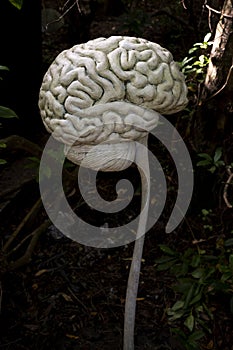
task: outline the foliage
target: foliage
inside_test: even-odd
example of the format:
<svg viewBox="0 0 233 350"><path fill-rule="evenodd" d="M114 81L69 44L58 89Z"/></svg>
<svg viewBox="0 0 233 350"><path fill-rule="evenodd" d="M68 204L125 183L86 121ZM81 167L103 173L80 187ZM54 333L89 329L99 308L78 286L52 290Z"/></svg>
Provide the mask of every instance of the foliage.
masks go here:
<svg viewBox="0 0 233 350"><path fill-rule="evenodd" d="M11 118L18 118L18 117L14 111L6 107L0 106L0 118L10 119ZM0 165L3 165L7 163L8 162L4 159L0 159ZM2 142L0 142L0 148L6 148L6 144ZM1 127L1 122L0 124L0 129Z"/></svg>
<svg viewBox="0 0 233 350"><path fill-rule="evenodd" d="M179 328L173 328L172 331L172 333L176 335L178 337L179 341L183 346L186 350L199 350L199 348L198 341L203 338L205 334L203 331L199 330L195 331L191 334L188 335L183 331Z"/></svg>
<svg viewBox="0 0 233 350"><path fill-rule="evenodd" d="M205 69L209 63L209 53L206 52L209 46L213 44L213 42L209 41L211 36L211 33L207 33L209 34L206 34L202 42L195 43L191 49L188 52L189 55L184 58L181 62L179 62L181 69L181 70L186 77L186 78L191 79L196 79L199 81L203 81L203 76L205 75L206 71ZM195 53L195 55L191 54Z"/></svg>
<svg viewBox="0 0 233 350"><path fill-rule="evenodd" d="M11 109L3 106L0 106L0 118L9 119L14 118L18 118L17 114Z"/></svg>
<svg viewBox="0 0 233 350"><path fill-rule="evenodd" d="M9 71L9 68L5 66L1 65L0 66L0 71ZM2 80L2 78L0 75L0 80Z"/></svg>
<svg viewBox="0 0 233 350"><path fill-rule="evenodd" d="M10 119L11 118L17 118L17 116L15 112L11 109L3 106L0 106L0 118ZM9 68L6 66L0 65L0 71L9 71ZM1 76L0 75L0 80L4 79ZM0 125L1 127L1 123Z"/></svg>
<svg viewBox="0 0 233 350"><path fill-rule="evenodd" d="M10 3L19 10L21 9L23 4L23 0L9 0Z"/></svg>
<svg viewBox="0 0 233 350"><path fill-rule="evenodd" d="M14 118L18 118L17 114L11 109L7 107L3 106L0 106L0 118L9 119ZM23 0L9 0L10 3L15 7L20 10L21 9L23 4ZM9 69L7 66L1 65L0 66L0 71L9 71ZM0 165L3 165L7 163L8 162L4 159L0 159ZM1 142L0 143L0 148L6 148L6 144ZM0 80L4 79L1 76L0 75ZM0 122L0 129L2 124Z"/></svg>
<svg viewBox="0 0 233 350"><path fill-rule="evenodd" d="M0 118L9 119L14 118L18 118L18 117L15 112L11 109L3 106L0 106ZM9 71L9 68L5 66L0 65L0 71ZM7 163L5 159L0 159L0 165L2 165ZM6 144L1 142L0 143L0 148L6 148ZM2 77L0 77L0 80L2 80ZM0 124L0 129L1 127L1 122Z"/></svg>
<svg viewBox="0 0 233 350"><path fill-rule="evenodd" d="M198 341L206 334L211 334L211 323L214 318L214 312L215 308L211 306L211 299L218 295L227 297L229 301L229 308L233 314L233 299L232 295L233 287L233 255L232 251L233 243L233 238L225 239L221 238L217 238L214 247L210 248L208 244L208 250L199 248L198 244L181 252L177 252L166 245L160 245L160 248L164 255L155 261L158 271L169 271L176 281L172 287L177 296L177 300L172 306L167 309L168 321L180 340L185 346L187 350L198 349ZM204 223L210 218L211 219L212 212L208 210L203 209L201 217L203 220L203 229L206 230Z"/></svg>
<svg viewBox="0 0 233 350"><path fill-rule="evenodd" d="M0 165L3 165L7 163L8 162L4 159L0 158ZM6 144L1 142L0 143L0 148L6 148Z"/></svg>
<svg viewBox="0 0 233 350"><path fill-rule="evenodd" d="M27 158L29 161L25 168L30 168L35 169L37 173L36 180L37 182L44 180L50 179L52 174L52 164L50 165L44 166L44 167L40 169L40 158L33 156ZM51 162L55 162L53 163L56 164L56 162L61 162L63 161L63 157L61 157L61 154L63 154L63 149L61 148L56 151L57 150L51 150L47 153L50 158L51 158ZM76 165L70 161L66 158L65 158L63 166L64 169L72 170L75 169Z"/></svg>
<svg viewBox="0 0 233 350"><path fill-rule="evenodd" d="M189 92L193 93L194 95L198 95L199 87L204 82L206 74L208 63L209 65L209 48L214 42L210 41L211 33L207 33L202 42L195 43L192 48L188 51L188 55L180 62L178 62L180 66L182 72L185 76ZM194 99L197 100L197 97Z"/></svg>
<svg viewBox="0 0 233 350"><path fill-rule="evenodd" d="M205 167L212 173L213 173L220 167L225 165L225 162L221 159L222 157L222 147L218 147L215 151L214 155L213 157L206 153L199 153L198 156L203 159L198 162L197 161L197 166L200 166Z"/></svg>
<svg viewBox="0 0 233 350"><path fill-rule="evenodd" d="M17 114L11 109L7 107L3 106L0 106L0 118L9 119L14 118L18 118ZM23 4L23 0L9 0L10 3L15 7L20 10L21 9ZM0 66L0 71L9 71L9 69L7 66L1 65ZM6 164L8 162L4 159L0 159L0 165ZM0 142L0 148L6 148L6 146L4 143ZM0 75L0 80L4 79L1 76ZM1 124L0 122L0 126L1 128Z"/></svg>

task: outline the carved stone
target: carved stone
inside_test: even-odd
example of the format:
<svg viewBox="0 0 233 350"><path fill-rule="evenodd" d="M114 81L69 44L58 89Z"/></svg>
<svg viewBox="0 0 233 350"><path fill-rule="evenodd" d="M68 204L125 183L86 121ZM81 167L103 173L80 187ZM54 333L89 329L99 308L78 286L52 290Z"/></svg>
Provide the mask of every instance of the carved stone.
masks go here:
<svg viewBox="0 0 233 350"><path fill-rule="evenodd" d="M158 124L159 113L169 114L177 112L187 104L187 90L183 75L174 61L171 53L157 44L140 38L120 36L113 36L108 38L98 38L83 44L76 45L71 48L60 53L49 68L44 77L40 92L39 105L41 116L47 130L52 133L54 137L66 145L65 150L67 158L75 163L95 169L100 169L104 171L113 171L122 170L129 166L135 158L135 141L139 141ZM92 155L85 161L85 156L92 149ZM100 147L96 148L96 155L94 145L103 145L102 152Z"/></svg>

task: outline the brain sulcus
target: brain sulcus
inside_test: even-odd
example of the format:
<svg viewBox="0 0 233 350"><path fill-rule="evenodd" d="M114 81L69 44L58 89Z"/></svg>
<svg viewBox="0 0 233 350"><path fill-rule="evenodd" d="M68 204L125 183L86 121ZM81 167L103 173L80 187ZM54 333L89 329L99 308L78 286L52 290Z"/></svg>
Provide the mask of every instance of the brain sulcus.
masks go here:
<svg viewBox="0 0 233 350"><path fill-rule="evenodd" d="M170 52L159 45L141 38L121 36L114 36L107 38L98 38L83 44L76 45L71 48L60 53L52 63L45 75L40 89L39 104L42 119L48 131L52 133L54 137L66 145L70 145L68 157L79 165L88 151L90 145L105 144L112 145L117 153L116 143L121 143L121 157L131 149L134 154L133 145L129 146L129 142L141 139L158 124L159 114L170 114L175 113L184 108L187 103L187 90L183 75L180 71ZM97 163L108 156L107 148L103 146L102 155L94 155ZM120 159L113 164L124 163ZM127 164L120 166L124 168Z"/></svg>

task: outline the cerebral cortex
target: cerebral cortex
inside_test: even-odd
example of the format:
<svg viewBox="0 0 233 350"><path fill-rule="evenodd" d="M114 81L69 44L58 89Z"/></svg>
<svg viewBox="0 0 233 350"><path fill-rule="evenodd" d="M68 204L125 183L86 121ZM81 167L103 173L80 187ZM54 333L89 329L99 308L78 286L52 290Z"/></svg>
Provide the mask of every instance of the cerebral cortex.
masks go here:
<svg viewBox="0 0 233 350"><path fill-rule="evenodd" d="M60 53L51 65L45 75L40 89L39 106L42 118L47 130L54 133L54 137L66 144L97 144L101 142L115 140L136 140L155 127L158 123L158 113L165 114L171 114L180 111L187 103L187 90L183 75L180 71L170 52L159 45L145 39L122 36L113 36L108 38L99 38L75 46Z"/></svg>

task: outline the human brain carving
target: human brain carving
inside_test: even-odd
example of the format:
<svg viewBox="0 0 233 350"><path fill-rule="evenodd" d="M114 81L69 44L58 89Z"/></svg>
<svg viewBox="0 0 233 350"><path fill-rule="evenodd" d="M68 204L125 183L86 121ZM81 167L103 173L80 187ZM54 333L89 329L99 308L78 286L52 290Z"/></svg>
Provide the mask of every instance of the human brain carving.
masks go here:
<svg viewBox="0 0 233 350"><path fill-rule="evenodd" d="M108 38L99 38L77 45L60 53L53 62L44 76L40 91L39 102L41 116L47 130L52 133L54 137L66 145L67 157L75 163L80 164L93 145L101 144L89 159L89 164L81 164L104 170L122 170L134 159L135 147L134 141L141 139L158 124L159 114L169 114L177 112L184 108L187 103L187 90L184 78L170 52L159 45L141 38L122 36L113 36ZM110 159L115 153L116 159Z"/></svg>

